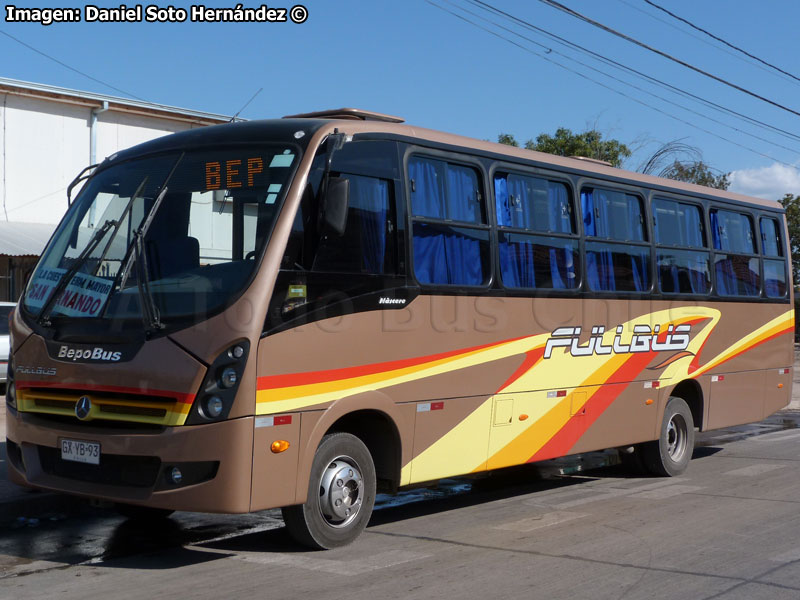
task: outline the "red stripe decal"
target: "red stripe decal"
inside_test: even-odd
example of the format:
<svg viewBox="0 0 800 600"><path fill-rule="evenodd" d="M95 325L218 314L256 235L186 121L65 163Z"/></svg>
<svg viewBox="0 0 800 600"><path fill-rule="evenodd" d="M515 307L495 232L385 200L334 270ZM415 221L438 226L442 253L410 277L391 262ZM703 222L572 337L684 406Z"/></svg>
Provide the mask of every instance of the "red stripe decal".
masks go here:
<svg viewBox="0 0 800 600"><path fill-rule="evenodd" d="M81 384L47 381L22 381L18 380L14 383L19 390L34 388L51 388L55 391L74 392L79 393L85 391L107 392L114 393L121 393L144 396L153 395L173 398L178 402L186 404L192 404L196 395L171 391L141 388L137 388L79 383Z"/></svg>
<svg viewBox="0 0 800 600"><path fill-rule="evenodd" d="M496 394L508 387L535 366L543 357L545 346L528 351L526 357L520 366L498 390Z"/></svg>
<svg viewBox="0 0 800 600"><path fill-rule="evenodd" d="M330 382L397 370L460 355L479 350L494 347L524 338L519 337L507 340L431 355L406 359L328 370L258 377L257 389L262 390Z"/></svg>
<svg viewBox="0 0 800 600"><path fill-rule="evenodd" d="M639 375L654 357L656 353L651 352L634 355L623 364L589 399L580 413L572 416L562 428L537 452L527 462L533 462L552 458L567 455L573 446L595 421L627 387L626 385L608 385L617 383L622 384L631 382Z"/></svg>
<svg viewBox="0 0 800 600"><path fill-rule="evenodd" d="M292 415L285 415L283 416L275 416L273 422L274 425L288 425L292 423Z"/></svg>
<svg viewBox="0 0 800 600"><path fill-rule="evenodd" d="M443 410L444 406L444 402L442 401L438 401L440 402L432 402L431 405L430 409L431 411L438 410Z"/></svg>

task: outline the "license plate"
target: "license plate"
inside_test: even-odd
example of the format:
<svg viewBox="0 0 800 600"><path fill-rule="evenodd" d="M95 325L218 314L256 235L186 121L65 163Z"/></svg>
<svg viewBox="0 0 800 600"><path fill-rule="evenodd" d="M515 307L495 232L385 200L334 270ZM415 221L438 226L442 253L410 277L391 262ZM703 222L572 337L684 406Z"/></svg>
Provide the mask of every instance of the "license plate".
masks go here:
<svg viewBox="0 0 800 600"><path fill-rule="evenodd" d="M61 456L62 460L98 465L100 461L100 444L95 442L82 441L76 440L60 439L61 449Z"/></svg>

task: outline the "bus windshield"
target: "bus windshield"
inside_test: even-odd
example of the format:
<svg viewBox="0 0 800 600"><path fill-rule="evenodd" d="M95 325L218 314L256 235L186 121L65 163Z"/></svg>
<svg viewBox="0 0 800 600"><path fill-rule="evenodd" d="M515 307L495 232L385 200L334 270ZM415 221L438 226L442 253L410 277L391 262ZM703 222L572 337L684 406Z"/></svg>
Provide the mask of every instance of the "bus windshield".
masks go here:
<svg viewBox="0 0 800 600"><path fill-rule="evenodd" d="M157 324L161 319L202 317L223 307L244 289L267 242L300 152L296 147L264 145L178 152L129 160L102 170L89 180L55 233L25 291L24 308L46 325L48 317L131 319L153 314Z"/></svg>

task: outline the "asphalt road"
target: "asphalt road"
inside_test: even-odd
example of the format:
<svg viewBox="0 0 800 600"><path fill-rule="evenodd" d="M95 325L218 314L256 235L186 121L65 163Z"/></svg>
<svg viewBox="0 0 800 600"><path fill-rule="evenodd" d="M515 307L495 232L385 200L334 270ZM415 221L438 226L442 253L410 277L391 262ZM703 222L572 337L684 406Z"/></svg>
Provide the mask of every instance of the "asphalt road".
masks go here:
<svg viewBox="0 0 800 600"><path fill-rule="evenodd" d="M125 520L108 510L88 507L76 514L47 513L0 528L0 599L40 599L220 599L345 597L349 600L381 598L626 599L800 599L800 411L788 409L759 424L703 434L687 473L676 479L640 477L614 466L585 470L609 458L609 453L547 463L543 468L514 470L483 481L452 480L437 488L407 492L396 498L383 500L364 536L351 546L327 552L308 552L291 543L275 510L241 517L182 513L148 527Z"/></svg>

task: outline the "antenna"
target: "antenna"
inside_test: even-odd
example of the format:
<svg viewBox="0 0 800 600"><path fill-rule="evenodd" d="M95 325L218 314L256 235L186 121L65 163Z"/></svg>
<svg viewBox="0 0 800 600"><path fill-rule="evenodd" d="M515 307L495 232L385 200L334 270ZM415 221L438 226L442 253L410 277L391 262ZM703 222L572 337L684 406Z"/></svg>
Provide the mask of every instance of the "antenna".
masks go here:
<svg viewBox="0 0 800 600"><path fill-rule="evenodd" d="M254 100L257 95L263 91L263 87L258 89L255 93L231 118L230 123L234 122L235 120L242 111Z"/></svg>

